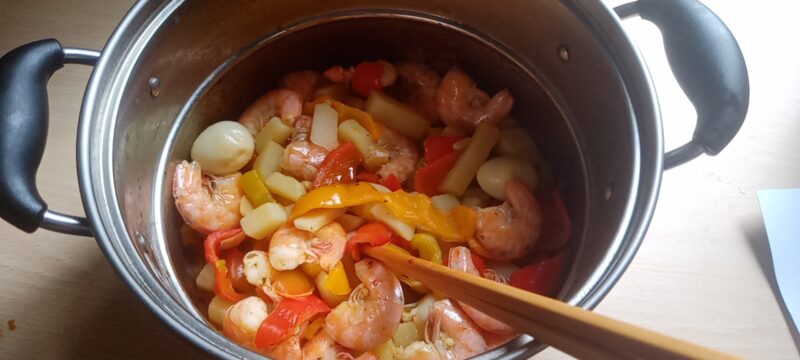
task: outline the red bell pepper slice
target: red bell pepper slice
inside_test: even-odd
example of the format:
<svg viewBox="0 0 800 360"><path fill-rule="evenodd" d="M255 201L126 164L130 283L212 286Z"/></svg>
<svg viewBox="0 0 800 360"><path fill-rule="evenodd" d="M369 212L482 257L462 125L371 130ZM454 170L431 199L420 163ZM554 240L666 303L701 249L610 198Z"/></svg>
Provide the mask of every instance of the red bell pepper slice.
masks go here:
<svg viewBox="0 0 800 360"><path fill-rule="evenodd" d="M381 223L375 222L371 222L360 227L348 240L346 244L346 250L350 253L352 258L356 261L361 260L361 247L365 244L375 246L380 246L390 242L392 238L393 234L387 226Z"/></svg>
<svg viewBox="0 0 800 360"><path fill-rule="evenodd" d="M549 295L556 291L561 281L561 275L565 257L563 252L558 255L541 260L533 264L524 267L511 275L509 283L515 287L543 295Z"/></svg>
<svg viewBox="0 0 800 360"><path fill-rule="evenodd" d="M378 175L373 173L367 172L361 172L357 174L357 180L362 181L378 184L380 183L380 179Z"/></svg>
<svg viewBox="0 0 800 360"><path fill-rule="evenodd" d="M434 196L440 194L439 187L451 169L452 169L461 153L452 150L449 154L445 155L417 171L415 177L415 190L429 196Z"/></svg>
<svg viewBox="0 0 800 360"><path fill-rule="evenodd" d="M438 159L454 151L453 145L465 137L458 135L437 135L435 136L430 136L424 140L425 160L429 165Z"/></svg>
<svg viewBox="0 0 800 360"><path fill-rule="evenodd" d="M274 309L261 324L256 334L255 343L257 349L269 348L275 346L291 336L297 326L318 314L330 312L331 308L315 295L308 295L310 296L299 298L285 298L278 303Z"/></svg>
<svg viewBox="0 0 800 360"><path fill-rule="evenodd" d="M381 181L379 176L376 174L368 172L361 172L357 174L356 179L360 181L370 182L371 183L380 184L393 191L399 190L403 187L398 177L391 173L387 178Z"/></svg>
<svg viewBox="0 0 800 360"><path fill-rule="evenodd" d="M215 274L215 283L214 290L216 295L229 302L235 303L245 298L243 294L237 293L234 288L231 280L228 275L228 268L225 260L220 260L220 252L224 246L234 246L241 242L245 236L241 229L233 229L229 230L217 231L208 235L204 242L204 254L207 262L214 266Z"/></svg>
<svg viewBox="0 0 800 360"><path fill-rule="evenodd" d="M378 62L363 62L356 66L350 84L352 90L359 95L366 98L373 91L381 91L382 89L381 79L384 71L384 65Z"/></svg>
<svg viewBox="0 0 800 360"><path fill-rule="evenodd" d="M346 142L341 144L327 155L318 169L317 174L313 181L314 188L331 185L351 183L355 181L356 176L355 172L362 160L362 156L355 146L351 142Z"/></svg>
<svg viewBox="0 0 800 360"><path fill-rule="evenodd" d="M234 289L243 292L250 292L255 287L248 282L244 273L244 265L243 260L245 253L237 247L226 250L224 253L225 262L228 269L228 277L232 283Z"/></svg>
<svg viewBox="0 0 800 360"><path fill-rule="evenodd" d="M400 180L393 174L390 174L388 177L381 182L384 186L388 188L392 191L396 191L401 189L402 188Z"/></svg>
<svg viewBox="0 0 800 360"><path fill-rule="evenodd" d="M561 250L565 247L571 236L572 226L569 214L560 193L556 190L540 193L537 197L541 207L543 219L542 229L542 233L536 245L535 251L553 252Z"/></svg>

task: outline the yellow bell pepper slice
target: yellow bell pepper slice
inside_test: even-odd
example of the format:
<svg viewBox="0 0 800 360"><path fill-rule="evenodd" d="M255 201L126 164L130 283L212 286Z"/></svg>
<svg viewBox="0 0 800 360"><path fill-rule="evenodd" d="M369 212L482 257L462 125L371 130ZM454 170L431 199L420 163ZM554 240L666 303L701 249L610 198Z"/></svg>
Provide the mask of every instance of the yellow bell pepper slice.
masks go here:
<svg viewBox="0 0 800 360"><path fill-rule="evenodd" d="M401 220L415 225L428 231L448 242L465 242L474 235L476 228L477 214L474 209L460 205L446 212L439 210L433 206L430 197L419 193L409 193L399 190L389 194L385 194L385 204L394 215Z"/></svg>
<svg viewBox="0 0 800 360"><path fill-rule="evenodd" d="M383 201L384 196L368 183L364 182L360 182L355 184L340 184L321 187L307 193L297 200L291 212L289 218L290 221L312 210L320 208L343 208L375 202Z"/></svg>
<svg viewBox="0 0 800 360"><path fill-rule="evenodd" d="M442 264L442 252L435 237L429 234L423 233L416 233L411 240L411 247L419 252L420 258L438 264Z"/></svg>
<svg viewBox="0 0 800 360"><path fill-rule="evenodd" d="M363 111L353 107L344 104L330 97L324 96L316 99L313 103L315 105L321 103L329 103L333 109L337 111L338 115L338 119L340 123L349 119L354 119L368 131L375 141L380 138L380 130L376 122L369 113Z"/></svg>
<svg viewBox="0 0 800 360"><path fill-rule="evenodd" d="M347 295L351 292L351 288L342 262L339 262L327 275L323 284L326 289L332 293L339 296Z"/></svg>
<svg viewBox="0 0 800 360"><path fill-rule="evenodd" d="M302 272L303 271L309 278L316 278L317 275L322 271L320 266L318 262L308 262L301 265Z"/></svg>
<svg viewBox="0 0 800 360"><path fill-rule="evenodd" d="M271 195L259 173L254 169L243 174L239 179L239 187L242 189L254 209L268 202L275 202L274 198Z"/></svg>

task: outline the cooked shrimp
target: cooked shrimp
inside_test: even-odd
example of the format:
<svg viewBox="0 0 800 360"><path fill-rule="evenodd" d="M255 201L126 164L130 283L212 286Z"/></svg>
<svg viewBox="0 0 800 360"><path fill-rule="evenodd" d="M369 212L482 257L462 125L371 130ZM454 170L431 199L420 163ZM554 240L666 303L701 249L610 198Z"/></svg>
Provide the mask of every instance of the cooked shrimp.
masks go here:
<svg viewBox="0 0 800 360"><path fill-rule="evenodd" d="M268 310L267 305L262 299L252 296L239 301L227 309L223 323L223 333L234 341L244 346L254 348L254 339L261 324L268 315Z"/></svg>
<svg viewBox="0 0 800 360"><path fill-rule="evenodd" d="M349 353L347 349L337 343L324 331L320 331L302 347L303 360L352 360L353 356Z"/></svg>
<svg viewBox="0 0 800 360"><path fill-rule="evenodd" d="M433 307L428 322L426 332L426 341L432 344L437 351L447 359L465 359L486 351L487 345L478 327L454 305L447 299L436 301Z"/></svg>
<svg viewBox="0 0 800 360"><path fill-rule="evenodd" d="M272 267L277 270L281 271L294 269L308 261L310 252L309 249L309 242L312 238L313 234L307 231L297 229L289 225L285 225L276 231L271 238L269 246L269 260Z"/></svg>
<svg viewBox="0 0 800 360"><path fill-rule="evenodd" d="M320 229L316 232L314 237L310 242L310 252L314 254L322 270L329 273L343 257L347 240L346 232L338 222L331 222Z"/></svg>
<svg viewBox="0 0 800 360"><path fill-rule="evenodd" d="M476 325L485 330L497 334L512 334L516 332L513 328L502 322L462 302L457 302L467 316L474 321ZM461 246L450 248L448 260L448 266L453 269L472 274L477 276L481 276L473 263L470 251L468 248Z"/></svg>
<svg viewBox="0 0 800 360"><path fill-rule="evenodd" d="M284 151L280 166L290 174L298 179L303 180L312 181L316 175L318 166L323 162L328 152L325 148L312 143L308 139L310 133L312 117L308 116L302 115L297 117L294 126L294 131L292 137L292 142L288 144Z"/></svg>
<svg viewBox="0 0 800 360"><path fill-rule="evenodd" d="M519 258L529 253L535 245L542 232L542 215L540 206L529 189L520 181L515 179L507 182L506 187L507 201L501 205L478 210L476 237L477 246L471 246L474 251L481 255L494 260L511 260Z"/></svg>
<svg viewBox="0 0 800 360"><path fill-rule="evenodd" d="M355 264L355 273L362 283L353 290L348 300L341 303L328 314L325 320L325 330L330 337L343 346L359 351L368 351L382 344L391 338L400 322L404 301L403 291L399 280L381 263L373 259L365 259Z"/></svg>
<svg viewBox="0 0 800 360"><path fill-rule="evenodd" d="M407 137L388 128L379 124L381 136L376 143L382 148L389 152L389 161L380 168L377 172L381 179L386 179L390 175L394 174L401 183L410 178L414 173L419 156L417 148L413 141Z"/></svg>
<svg viewBox="0 0 800 360"><path fill-rule="evenodd" d="M303 102L299 94L291 90L283 88L271 91L259 98L249 105L247 109L243 112L238 121L248 129L255 136L273 116L278 116L292 124L296 117L301 114Z"/></svg>
<svg viewBox="0 0 800 360"><path fill-rule="evenodd" d="M304 360L303 353L300 343L300 339L298 335L292 335L277 345L271 348L261 350L261 352L270 357L275 359L288 360Z"/></svg>
<svg viewBox="0 0 800 360"><path fill-rule="evenodd" d="M514 101L509 89L503 89L491 98L483 91L478 89L474 81L467 74L456 68L452 68L443 78L437 90L436 100L438 113L444 123L448 125L460 125L468 127L473 127L483 122L495 124L506 118L512 108Z"/></svg>
<svg viewBox="0 0 800 360"><path fill-rule="evenodd" d="M278 295L272 285L273 276L275 271L270 264L268 254L260 250L251 250L243 258L243 272L248 283L258 287L276 304L281 301L282 297Z"/></svg>
<svg viewBox="0 0 800 360"><path fill-rule="evenodd" d="M172 189L176 207L186 224L195 230L202 233L207 234L220 230L227 230L237 227L241 218L239 207L243 194L238 185L239 173L217 177L203 174L199 163L193 161L190 165L187 161L183 161L175 167Z"/></svg>
<svg viewBox="0 0 800 360"><path fill-rule="evenodd" d="M311 101L317 88L323 83L324 79L318 71L306 70L304 71L299 71L290 73L282 77L280 84L281 86L298 94L302 101Z"/></svg>
<svg viewBox="0 0 800 360"><path fill-rule="evenodd" d="M324 71L323 76L328 80L334 83L349 83L352 79L355 72L355 67L346 68L339 66L334 66ZM382 87L387 87L393 85L397 79L397 71L393 65L383 60L376 61L383 66L383 72L380 80Z"/></svg>
<svg viewBox="0 0 800 360"><path fill-rule="evenodd" d="M439 115L437 110L436 95L442 78L437 73L426 66L415 62L406 61L395 64L400 86L403 93L402 100L414 110L432 123L439 123Z"/></svg>

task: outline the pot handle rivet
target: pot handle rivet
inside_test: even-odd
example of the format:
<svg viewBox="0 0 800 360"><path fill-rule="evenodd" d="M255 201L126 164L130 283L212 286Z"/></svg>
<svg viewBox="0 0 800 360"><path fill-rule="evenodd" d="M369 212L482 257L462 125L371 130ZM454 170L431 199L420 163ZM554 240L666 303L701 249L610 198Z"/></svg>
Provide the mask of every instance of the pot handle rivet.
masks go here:
<svg viewBox="0 0 800 360"><path fill-rule="evenodd" d="M153 77L149 79L150 96L154 98L159 96L160 92L160 81L157 77Z"/></svg>
<svg viewBox="0 0 800 360"><path fill-rule="evenodd" d="M562 46L559 46L557 51L558 55L559 58L565 63L569 61L569 52L565 45L560 45Z"/></svg>

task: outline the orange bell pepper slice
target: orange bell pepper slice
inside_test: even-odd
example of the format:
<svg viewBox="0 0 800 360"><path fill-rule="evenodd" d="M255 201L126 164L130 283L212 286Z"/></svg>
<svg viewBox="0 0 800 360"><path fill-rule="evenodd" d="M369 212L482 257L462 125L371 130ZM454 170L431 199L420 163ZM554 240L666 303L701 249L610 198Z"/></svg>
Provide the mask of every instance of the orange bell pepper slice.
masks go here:
<svg viewBox="0 0 800 360"><path fill-rule="evenodd" d="M366 182L359 182L354 184L340 184L322 187L312 190L301 197L295 204L290 214L289 219L291 221L309 211L320 208L344 208L376 202L382 201L385 197L371 185Z"/></svg>
<svg viewBox="0 0 800 360"><path fill-rule="evenodd" d="M385 195L385 204L396 218L422 228L448 242L465 242L474 235L476 228L477 214L474 209L460 205L449 211L442 211L434 207L429 196L418 193L407 193L403 191L396 191Z"/></svg>

